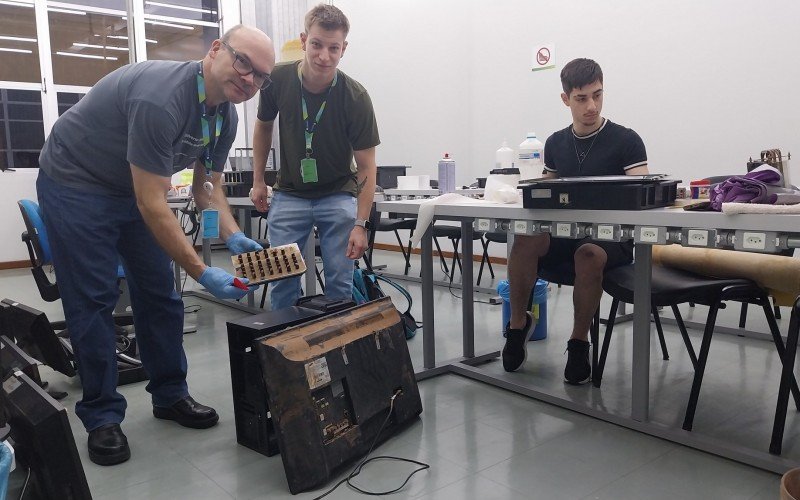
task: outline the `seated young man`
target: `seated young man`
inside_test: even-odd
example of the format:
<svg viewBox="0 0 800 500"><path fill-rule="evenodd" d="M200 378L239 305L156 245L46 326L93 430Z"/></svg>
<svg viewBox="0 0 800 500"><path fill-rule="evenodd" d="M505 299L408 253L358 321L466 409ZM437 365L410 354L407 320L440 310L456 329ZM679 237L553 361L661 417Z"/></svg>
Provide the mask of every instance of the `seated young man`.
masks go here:
<svg viewBox="0 0 800 500"><path fill-rule="evenodd" d="M591 380L588 334L592 318L600 303L604 270L631 262L633 258L633 242L598 242L587 238L579 240L551 238L549 233L531 236L515 236L508 266L511 314L505 345L502 352L504 370L511 372L518 370L524 363L527 354L526 345L535 327L535 322L527 307L532 287L537 280L539 269L557 269L566 264L574 264L575 277L573 294L574 322L572 333L567 345L568 357L564 375L565 382L576 385L583 384ZM603 75L600 66L593 60L581 58L569 62L561 71L562 90L561 99L572 113L572 125L549 136L545 145L545 178L608 175L643 175L648 173L646 152L643 141L635 131L609 121L601 116L603 100Z"/></svg>

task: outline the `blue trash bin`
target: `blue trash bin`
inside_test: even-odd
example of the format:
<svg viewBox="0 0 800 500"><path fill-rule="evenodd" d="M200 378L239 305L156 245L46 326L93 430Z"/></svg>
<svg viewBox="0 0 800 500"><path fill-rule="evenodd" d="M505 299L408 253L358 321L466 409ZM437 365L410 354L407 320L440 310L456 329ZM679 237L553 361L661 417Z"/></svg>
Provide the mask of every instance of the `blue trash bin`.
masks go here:
<svg viewBox="0 0 800 500"><path fill-rule="evenodd" d="M549 282L539 279L533 288L529 302L529 308L537 322L536 326L532 335L529 341L541 340L547 338L547 295ZM506 326L510 319L511 314L510 307L510 287L507 280L502 280L498 283L497 292L503 301L502 308L502 325L501 327L504 338L506 335Z"/></svg>

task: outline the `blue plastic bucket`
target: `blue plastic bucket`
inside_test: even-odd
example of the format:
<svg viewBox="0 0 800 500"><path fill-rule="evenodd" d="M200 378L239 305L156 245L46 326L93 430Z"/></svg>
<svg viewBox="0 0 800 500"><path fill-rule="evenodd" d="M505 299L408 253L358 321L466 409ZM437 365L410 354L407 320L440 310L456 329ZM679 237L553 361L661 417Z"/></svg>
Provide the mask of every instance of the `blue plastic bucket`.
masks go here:
<svg viewBox="0 0 800 500"><path fill-rule="evenodd" d="M531 341L545 339L547 336L547 296L549 282L539 279L533 288L529 302L529 308L537 322L535 329L530 339ZM506 335L506 326L510 319L511 314L510 307L510 287L507 280L502 280L498 283L497 292L503 301L502 308L502 325L501 327L504 338Z"/></svg>

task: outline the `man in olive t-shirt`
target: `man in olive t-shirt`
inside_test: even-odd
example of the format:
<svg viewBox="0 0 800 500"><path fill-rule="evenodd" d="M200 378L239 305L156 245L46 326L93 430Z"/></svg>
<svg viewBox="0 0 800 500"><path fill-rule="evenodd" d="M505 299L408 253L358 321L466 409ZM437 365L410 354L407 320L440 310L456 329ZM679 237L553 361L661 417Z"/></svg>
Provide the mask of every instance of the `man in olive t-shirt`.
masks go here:
<svg viewBox="0 0 800 500"><path fill-rule="evenodd" d="M326 296L332 299L351 299L353 261L361 257L367 247L368 220L373 201L376 173L375 148L380 142L372 104L367 91L357 82L336 68L347 47L348 20L338 8L330 5L319 5L307 13L301 40L305 55L302 61L278 64L272 74L273 85L261 91L259 111L254 134L254 185L251 198L257 209L263 212L269 207L268 236L272 246L296 243L304 247L313 227L318 229L324 267ZM264 170L271 145L274 121L279 114L280 169L271 206L268 202L269 189L264 182ZM280 281L272 285L271 303L273 310L295 305L300 295L300 277Z"/></svg>

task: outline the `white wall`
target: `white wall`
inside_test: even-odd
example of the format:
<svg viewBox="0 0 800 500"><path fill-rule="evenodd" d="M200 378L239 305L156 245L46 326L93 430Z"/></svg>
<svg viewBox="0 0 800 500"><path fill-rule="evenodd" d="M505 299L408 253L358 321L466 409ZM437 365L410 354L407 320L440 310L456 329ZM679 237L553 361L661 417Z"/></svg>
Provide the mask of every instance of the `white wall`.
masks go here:
<svg viewBox="0 0 800 500"><path fill-rule="evenodd" d="M800 75L800 2L765 0L760 2L635 0L596 1L556 0L479 2L447 0L335 0L351 21L350 44L340 67L367 86L376 107L382 142L378 149L378 164L412 164L414 174L434 174L436 162L446 150L456 157L459 183L468 183L492 168L495 151L505 137L516 147L530 129L542 138L570 124L569 110L561 104L559 73L563 64L576 57L594 58L605 71L605 116L638 131L647 146L651 172L667 172L686 181L711 175L744 172L747 159L764 149L777 147L800 155L800 107L794 98ZM532 46L542 42L556 43L557 69L531 73ZM793 180L800 181L800 159L793 160Z"/></svg>
<svg viewBox="0 0 800 500"><path fill-rule="evenodd" d="M544 137L570 123L569 111L561 104L558 74L564 63L576 57L592 57L602 65L605 75L605 116L638 131L645 140L652 172L667 172L685 180L728 173L742 173L748 157L773 146L800 155L800 106L796 101L796 82L800 82L800 2L765 0L760 2L635 0L556 0L475 2L467 0L335 0L351 20L350 44L340 67L367 86L376 107L382 142L378 149L378 164L414 166L410 174L435 174L436 160L447 150L457 159L459 183L468 183L492 168L494 152L505 137L516 146L530 129ZM17 239L22 227L15 200L34 192L31 175L25 182L19 172L0 174L0 235L0 262L26 259L25 247ZM530 71L533 44L555 42L558 68L534 73ZM793 181L800 183L800 159L793 159ZM245 145L242 134L236 144Z"/></svg>

